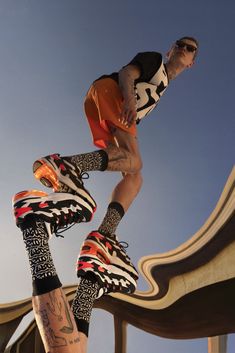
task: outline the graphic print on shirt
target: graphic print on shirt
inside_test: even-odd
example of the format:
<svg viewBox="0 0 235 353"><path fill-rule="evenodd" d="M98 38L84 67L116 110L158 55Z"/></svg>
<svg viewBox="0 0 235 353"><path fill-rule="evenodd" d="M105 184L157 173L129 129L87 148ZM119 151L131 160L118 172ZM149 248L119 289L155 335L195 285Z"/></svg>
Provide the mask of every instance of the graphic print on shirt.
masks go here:
<svg viewBox="0 0 235 353"><path fill-rule="evenodd" d="M137 123L154 109L157 105L162 95L167 87L169 83L167 74L165 68L163 61L158 71L154 75L149 82L140 82L136 84L136 88L137 110L137 117L136 121Z"/></svg>

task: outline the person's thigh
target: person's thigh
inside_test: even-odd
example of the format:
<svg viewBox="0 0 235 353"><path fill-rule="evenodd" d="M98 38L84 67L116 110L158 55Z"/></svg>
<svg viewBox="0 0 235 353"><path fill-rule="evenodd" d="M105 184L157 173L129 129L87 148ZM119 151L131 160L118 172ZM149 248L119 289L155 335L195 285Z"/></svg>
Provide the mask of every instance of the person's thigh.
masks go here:
<svg viewBox="0 0 235 353"><path fill-rule="evenodd" d="M139 158L141 161L141 156L137 137L130 134L129 133L118 128L113 128L112 134L113 134L116 144L118 147L126 149L129 152L137 158Z"/></svg>
<svg viewBox="0 0 235 353"><path fill-rule="evenodd" d="M118 85L114 80L110 79L103 79L94 83L90 91L90 95L96 107L99 117L99 124L101 129L107 133L105 134L110 134L111 138L106 139L106 143L113 143L112 135L114 136L113 130L118 130L117 133L126 132L128 135L137 136L137 129L135 123L129 128L121 123L121 117L123 102L123 98L120 89Z"/></svg>

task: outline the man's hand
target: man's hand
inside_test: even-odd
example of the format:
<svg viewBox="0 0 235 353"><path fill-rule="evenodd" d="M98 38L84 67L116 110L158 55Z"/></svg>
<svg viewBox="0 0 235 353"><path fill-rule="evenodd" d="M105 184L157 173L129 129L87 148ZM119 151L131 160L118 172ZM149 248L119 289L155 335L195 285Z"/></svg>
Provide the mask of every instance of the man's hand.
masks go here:
<svg viewBox="0 0 235 353"><path fill-rule="evenodd" d="M140 71L139 67L133 65L129 65L120 70L119 75L119 85L123 95L123 107L120 118L119 119L120 122L127 127L130 127L135 121L137 116L136 105L136 98L134 85L135 81L140 75Z"/></svg>
<svg viewBox="0 0 235 353"><path fill-rule="evenodd" d="M123 103L123 107L119 121L121 121L122 124L128 127L130 127L135 121L137 116L136 105L136 99L133 95L128 98L124 99Z"/></svg>

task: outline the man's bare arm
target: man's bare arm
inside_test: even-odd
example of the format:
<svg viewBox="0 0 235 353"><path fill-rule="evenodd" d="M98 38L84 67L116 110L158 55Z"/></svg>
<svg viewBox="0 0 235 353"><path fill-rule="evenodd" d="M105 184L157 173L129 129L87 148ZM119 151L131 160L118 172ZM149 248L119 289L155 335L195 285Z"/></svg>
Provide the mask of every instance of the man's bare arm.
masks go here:
<svg viewBox="0 0 235 353"><path fill-rule="evenodd" d="M122 113L120 119L121 122L125 125L129 127L132 125L135 120L137 115L136 108L136 101L134 85L135 80L139 78L141 73L139 67L134 65L128 65L119 71L119 84L124 100Z"/></svg>

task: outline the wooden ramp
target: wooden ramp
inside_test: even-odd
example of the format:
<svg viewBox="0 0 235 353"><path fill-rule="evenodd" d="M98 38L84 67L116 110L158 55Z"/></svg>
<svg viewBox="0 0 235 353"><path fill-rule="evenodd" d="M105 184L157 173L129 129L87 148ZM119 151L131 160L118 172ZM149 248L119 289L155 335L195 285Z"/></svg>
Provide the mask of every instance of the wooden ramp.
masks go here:
<svg viewBox="0 0 235 353"><path fill-rule="evenodd" d="M113 314L115 334L115 353L126 353L126 325L130 324L140 329L158 336L174 339L189 339L224 335L235 332L235 307L234 303L235 293L235 168L233 168L219 200L214 210L203 226L186 242L172 251L162 254L155 254L143 257L139 260L139 268L140 272L148 284L148 291L137 291L132 295L113 294L105 296L96 302L95 307L103 309ZM0 304L0 353L45 353L34 320L11 347L6 348L7 344L24 316L32 310L30 298L12 303ZM64 289L69 301L72 301L76 288L75 286L66 286Z"/></svg>

